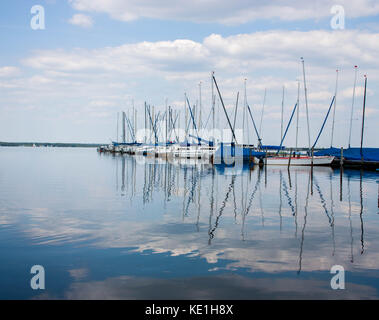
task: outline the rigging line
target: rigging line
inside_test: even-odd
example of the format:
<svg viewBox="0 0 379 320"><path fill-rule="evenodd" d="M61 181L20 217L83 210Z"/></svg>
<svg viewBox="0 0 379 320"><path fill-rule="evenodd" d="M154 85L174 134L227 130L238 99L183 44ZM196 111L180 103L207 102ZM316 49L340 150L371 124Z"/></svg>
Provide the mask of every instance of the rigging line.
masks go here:
<svg viewBox="0 0 379 320"><path fill-rule="evenodd" d="M132 125L130 121L130 119L125 116L126 122L128 124L128 128L130 133L130 135L133 141L136 141L134 134Z"/></svg>
<svg viewBox="0 0 379 320"><path fill-rule="evenodd" d="M236 119L237 115L238 105L239 96L239 92L237 92L237 96L235 110L234 119L233 128L233 132L235 129Z"/></svg>
<svg viewBox="0 0 379 320"><path fill-rule="evenodd" d="M158 140L157 135L156 128L152 119L151 113L150 111L150 107L149 105L147 109L149 117L155 137L155 142L156 144Z"/></svg>
<svg viewBox="0 0 379 320"><path fill-rule="evenodd" d="M232 132L232 136L233 136L235 142L238 143L232 126L228 115L222 98L218 85L214 76L214 73L212 73L213 80L215 84L221 102L225 115L227 119L227 121Z"/></svg>
<svg viewBox="0 0 379 320"><path fill-rule="evenodd" d="M258 146L260 147L262 144L262 140L260 136L256 127L256 125L253 117L251 111L249 104L246 104L247 107L250 115L251 120L252 120L256 135L257 135L258 141Z"/></svg>
<svg viewBox="0 0 379 320"><path fill-rule="evenodd" d="M319 133L312 147L312 149L314 149L322 132L329 115L331 108L335 99L335 96L333 96L333 98L327 113L321 128Z"/></svg>
<svg viewBox="0 0 379 320"><path fill-rule="evenodd" d="M212 108L209 113L208 117L204 126L202 127L205 128L206 128L210 119L210 117L212 114L212 110L213 112Z"/></svg>
<svg viewBox="0 0 379 320"><path fill-rule="evenodd" d="M171 115L171 120L173 129L176 139L177 142L179 142L179 137L176 131L176 123L178 119L179 115L180 114L176 114L176 116L174 122L172 119L172 112Z"/></svg>
<svg viewBox="0 0 379 320"><path fill-rule="evenodd" d="M296 103L293 110L290 118L285 131L284 136L283 136L278 150L277 153L278 154L281 149L282 145L287 133L293 117L298 104Z"/></svg>

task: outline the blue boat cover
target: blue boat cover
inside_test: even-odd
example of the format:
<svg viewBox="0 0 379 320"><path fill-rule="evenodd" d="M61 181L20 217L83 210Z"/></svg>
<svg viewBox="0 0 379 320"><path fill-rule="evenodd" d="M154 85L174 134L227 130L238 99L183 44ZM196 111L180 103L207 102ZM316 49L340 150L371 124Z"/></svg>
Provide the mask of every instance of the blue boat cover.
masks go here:
<svg viewBox="0 0 379 320"><path fill-rule="evenodd" d="M366 161L370 161L379 162L379 148L362 148L363 158ZM356 160L360 161L361 159L361 149L359 148L349 148L343 150L343 157L347 160ZM340 158L341 152L341 150L337 148L327 148L329 149L325 149L315 152L314 155L317 156L323 156L327 155L334 156L337 158Z"/></svg>

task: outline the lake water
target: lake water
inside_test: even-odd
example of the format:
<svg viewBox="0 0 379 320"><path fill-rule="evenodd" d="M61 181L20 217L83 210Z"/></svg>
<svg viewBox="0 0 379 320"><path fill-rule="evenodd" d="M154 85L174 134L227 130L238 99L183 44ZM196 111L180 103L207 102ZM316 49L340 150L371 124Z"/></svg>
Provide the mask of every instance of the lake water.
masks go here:
<svg viewBox="0 0 379 320"><path fill-rule="evenodd" d="M312 176L310 168L269 167L265 170L258 167L237 170L198 163L170 163L157 159L99 154L93 149L65 148L0 148L0 299L274 299L377 299L379 294L379 240L378 173L345 169L341 175L339 170L328 168L314 168ZM34 264L45 268L45 290L32 290L30 284L33 274L29 271ZM333 276L330 271L334 265L341 265L345 271L345 290L332 290L330 283Z"/></svg>

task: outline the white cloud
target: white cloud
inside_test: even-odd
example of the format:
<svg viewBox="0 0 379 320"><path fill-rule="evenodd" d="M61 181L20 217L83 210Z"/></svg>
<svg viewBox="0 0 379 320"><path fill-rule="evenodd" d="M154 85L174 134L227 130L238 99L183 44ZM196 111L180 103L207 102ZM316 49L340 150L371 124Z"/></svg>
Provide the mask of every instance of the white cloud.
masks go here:
<svg viewBox="0 0 379 320"><path fill-rule="evenodd" d="M164 1L148 0L69 0L72 6L79 11L96 12L108 13L114 19L125 21L130 21L142 18L164 19L200 22L215 22L225 24L239 24L260 19L277 19L289 21L297 20L316 19L333 16L330 12L331 8L334 4L327 0L310 1L290 0L283 0L272 2L268 2L256 0L241 0L237 1L223 0L196 0L192 1L180 0L168 0ZM337 3L343 6L348 17L352 17L371 16L379 13L379 3L374 0L341 0Z"/></svg>
<svg viewBox="0 0 379 320"><path fill-rule="evenodd" d="M70 51L56 50L39 51L36 55L24 60L26 65L36 68L59 72L92 72L96 71L130 73L145 71L165 71L173 75L188 71L188 73L209 71L214 68L236 73L243 73L248 70L276 69L289 70L298 68L300 55L306 57L306 62L310 68L316 68L320 71L332 68L333 76L336 65L340 68L349 68L358 62L362 67L379 68L379 34L367 33L359 33L355 31L334 32L324 31L311 31L307 32L291 31L269 31L225 37L215 34L206 37L202 43L189 40L161 41L157 42L143 42L91 50L75 49Z"/></svg>
<svg viewBox="0 0 379 320"><path fill-rule="evenodd" d="M352 98L353 92L353 87L350 87L345 89L341 92L341 96L347 98ZM364 87L362 86L357 86L355 90L355 97L363 97L364 93ZM369 90L368 88L367 93L369 95L373 93L370 89Z"/></svg>
<svg viewBox="0 0 379 320"><path fill-rule="evenodd" d="M3 66L5 67L0 67L0 77L11 77L18 76L20 73L20 69L16 67L10 66Z"/></svg>
<svg viewBox="0 0 379 320"><path fill-rule="evenodd" d="M93 26L93 21L91 17L83 14L76 14L72 16L72 17L69 21L69 23L75 25L86 28L89 28Z"/></svg>
<svg viewBox="0 0 379 320"><path fill-rule="evenodd" d="M1 80L0 87L5 93L0 98L4 105L23 107L19 97L28 96L29 104L38 105L42 108L54 104L57 117L79 118L89 122L100 115L104 115L103 122L108 121L108 129L114 126L114 114L130 105L132 96L138 109L146 101L158 107L163 106L166 96L170 103L177 102L177 106L183 107L183 93L187 92L192 103L196 103L199 81L203 81L202 93L204 112L208 114L210 98L210 72L215 71L226 106L234 106L237 90L242 101L243 79L248 78L247 89L248 100L253 109L253 113L259 117L265 88L267 88L266 117L280 114L282 85L286 87L286 110L292 108L296 100L297 92L296 78L302 80L300 57L305 56L310 109L313 115L311 130L312 136L317 134L334 92L336 66L340 71L339 90L337 110L338 125L347 120L351 104L351 89L354 77L354 64L359 66L357 86L357 103L361 96L363 74L368 73L369 84L368 88L369 96L367 109L376 108L377 95L374 91L378 84L379 64L379 34L346 30L341 32L331 31L270 31L224 37L213 33L200 42L184 39L170 41L142 42L95 49L39 50L22 61L24 67L29 68L28 77ZM262 125L267 135L277 136L277 122L266 122ZM373 123L377 121L376 116L367 120L367 143L375 136ZM102 126L94 134L107 136ZM301 88L300 104L302 109L304 96ZM342 129L340 133L341 144L345 141Z"/></svg>

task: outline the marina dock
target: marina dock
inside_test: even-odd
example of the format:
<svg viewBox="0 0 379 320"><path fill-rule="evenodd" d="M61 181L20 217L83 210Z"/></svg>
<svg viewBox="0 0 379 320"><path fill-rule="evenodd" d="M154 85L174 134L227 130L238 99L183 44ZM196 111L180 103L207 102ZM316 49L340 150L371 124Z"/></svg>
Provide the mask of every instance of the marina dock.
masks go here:
<svg viewBox="0 0 379 320"><path fill-rule="evenodd" d="M168 159L178 158L185 159L200 159L205 160L211 164L221 164L232 165L239 162L260 165L266 165L268 157L274 157L276 153L266 149L259 151L253 146L225 144L221 143L216 147L191 145L185 146L176 145L156 146L141 144L116 144L98 146L97 151L101 153L124 154L143 156ZM360 156L359 148L342 149L332 148L328 149L318 149L313 151L315 156L334 156L333 161L328 165L334 167L345 167L362 169L375 170L379 168L379 162L378 158L379 148L365 148L363 151L363 161ZM299 154L306 152L306 148L291 148L281 150L280 154L282 159L286 159L284 165L293 166L293 159ZM311 162L311 166L316 166L317 162Z"/></svg>

